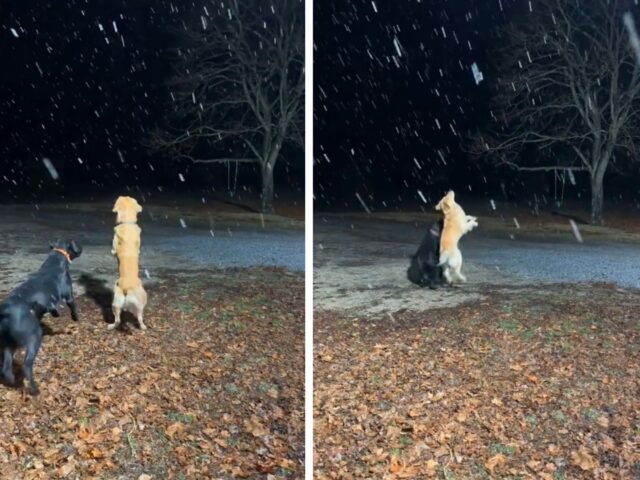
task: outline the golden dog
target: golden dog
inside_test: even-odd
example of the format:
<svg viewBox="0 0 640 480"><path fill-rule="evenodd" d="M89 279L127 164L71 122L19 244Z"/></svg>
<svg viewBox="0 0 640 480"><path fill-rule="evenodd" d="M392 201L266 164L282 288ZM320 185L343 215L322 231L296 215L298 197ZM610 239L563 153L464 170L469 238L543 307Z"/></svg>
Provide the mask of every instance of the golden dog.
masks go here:
<svg viewBox="0 0 640 480"><path fill-rule="evenodd" d="M111 254L117 256L119 271L119 277L114 286L114 295L112 306L115 319L114 323L109 325L108 329L114 329L118 327L121 321L121 313L124 309L134 314L139 322L140 329L147 330L143 320L143 312L147 302L147 296L139 276L139 261L141 228L137 225L137 214L141 212L142 208L134 198L126 196L122 196L117 199L112 211L117 214L116 219L117 225L114 229L114 235Z"/></svg>
<svg viewBox="0 0 640 480"><path fill-rule="evenodd" d="M462 255L458 247L459 239L478 225L477 218L466 214L460 205L455 202L455 195L453 191L449 191L440 201L434 209L443 211L444 217L444 225L440 241L440 256L439 265L443 267L443 273L448 283L452 284L454 280L465 282L467 278L461 273L462 259Z"/></svg>

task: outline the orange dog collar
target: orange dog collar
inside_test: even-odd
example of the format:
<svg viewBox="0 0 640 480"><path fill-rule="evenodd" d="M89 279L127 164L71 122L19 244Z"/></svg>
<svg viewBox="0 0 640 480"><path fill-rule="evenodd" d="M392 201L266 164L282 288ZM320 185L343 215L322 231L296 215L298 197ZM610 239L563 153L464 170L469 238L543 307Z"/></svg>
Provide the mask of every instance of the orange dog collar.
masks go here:
<svg viewBox="0 0 640 480"><path fill-rule="evenodd" d="M64 250L60 248L53 248L52 250L59 253L63 255L69 263L71 263L71 259L69 254Z"/></svg>

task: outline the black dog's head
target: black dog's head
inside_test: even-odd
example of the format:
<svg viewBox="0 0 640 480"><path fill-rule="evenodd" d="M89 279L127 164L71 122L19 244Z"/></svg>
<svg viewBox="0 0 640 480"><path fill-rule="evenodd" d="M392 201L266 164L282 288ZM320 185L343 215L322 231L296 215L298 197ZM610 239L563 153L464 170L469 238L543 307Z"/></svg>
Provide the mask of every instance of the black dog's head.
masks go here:
<svg viewBox="0 0 640 480"><path fill-rule="evenodd" d="M443 228L444 221L441 219L440 220L436 222L430 227L429 234L434 238L439 238L441 236Z"/></svg>
<svg viewBox="0 0 640 480"><path fill-rule="evenodd" d="M59 249L63 250L68 254L70 259L72 260L80 256L82 252L82 247L78 243L73 240L69 240L63 241L58 240L54 242L50 242L50 249Z"/></svg>

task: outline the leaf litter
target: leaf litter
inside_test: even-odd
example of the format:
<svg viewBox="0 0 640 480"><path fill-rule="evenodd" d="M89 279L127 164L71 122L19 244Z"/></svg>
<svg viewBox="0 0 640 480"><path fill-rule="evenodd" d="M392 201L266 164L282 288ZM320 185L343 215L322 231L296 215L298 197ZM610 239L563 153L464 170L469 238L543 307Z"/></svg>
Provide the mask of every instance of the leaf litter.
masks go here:
<svg viewBox="0 0 640 480"><path fill-rule="evenodd" d="M606 284L546 286L544 290L486 287L486 299L456 307L419 312L399 311L390 318L368 319L349 317L334 311L315 312L314 399L315 475L318 480L355 478L390 479L442 478L446 479L537 478L556 480L575 478L640 478L640 321L640 292L633 290L622 290Z"/></svg>
<svg viewBox="0 0 640 480"><path fill-rule="evenodd" d="M46 318L43 345L34 368L42 393L32 398L13 388L0 385L0 469L3 478L37 479L64 478L92 479L281 478L299 478L303 472L304 436L304 277L277 269L245 269L224 271L224 282L213 281L212 272L203 272L186 280L167 274L158 274L163 281L149 288L149 303L145 312L149 331L141 332L133 320L120 332L107 331L101 307L84 295L77 299L81 320L75 324L66 313L59 319ZM21 364L22 353L15 356Z"/></svg>

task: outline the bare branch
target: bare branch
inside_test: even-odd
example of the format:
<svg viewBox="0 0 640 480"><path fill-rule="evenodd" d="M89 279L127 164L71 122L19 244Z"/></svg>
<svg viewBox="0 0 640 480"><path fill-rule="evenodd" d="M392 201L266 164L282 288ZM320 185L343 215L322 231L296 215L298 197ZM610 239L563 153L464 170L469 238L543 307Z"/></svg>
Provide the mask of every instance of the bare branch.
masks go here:
<svg viewBox="0 0 640 480"><path fill-rule="evenodd" d="M232 152L242 158L247 152L256 157L252 160L272 169L283 146L288 143L295 145L303 145L304 67L304 4L299 0L283 0L270 4L257 0L233 1L219 4L202 4L195 8L191 19L180 34L183 45L176 50L176 75L170 83L172 104L172 113L163 128L156 130L148 142L151 149L169 152L176 158L207 158L214 152Z"/></svg>

